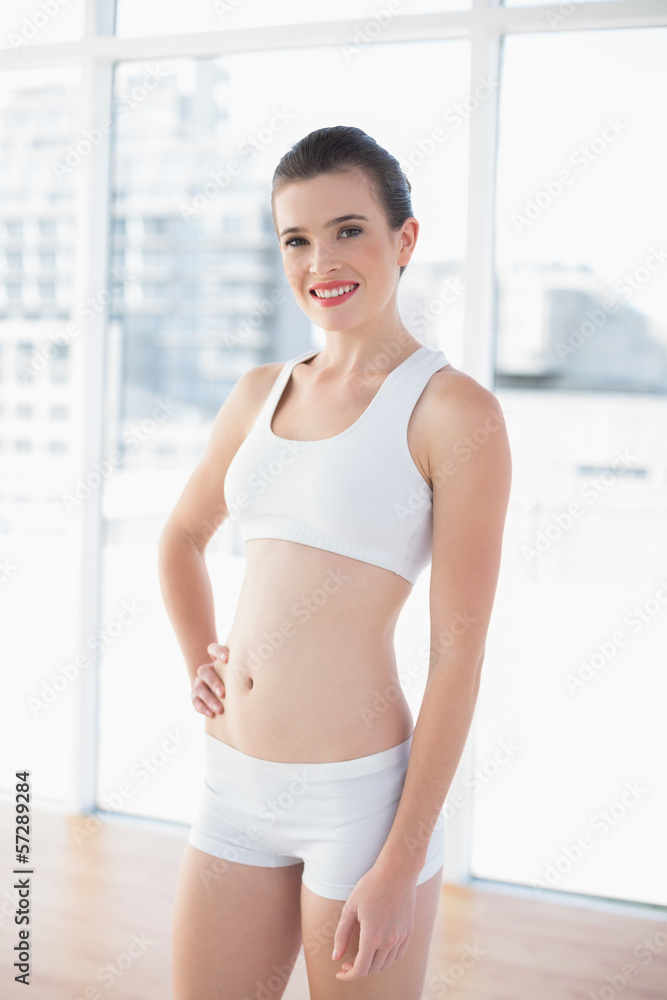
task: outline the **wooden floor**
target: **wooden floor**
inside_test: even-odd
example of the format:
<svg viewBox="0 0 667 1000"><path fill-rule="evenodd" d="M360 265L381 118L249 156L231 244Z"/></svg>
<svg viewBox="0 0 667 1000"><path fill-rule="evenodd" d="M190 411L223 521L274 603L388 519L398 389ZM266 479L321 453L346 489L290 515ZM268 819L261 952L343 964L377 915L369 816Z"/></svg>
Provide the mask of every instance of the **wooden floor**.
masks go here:
<svg viewBox="0 0 667 1000"><path fill-rule="evenodd" d="M19 942L13 916L15 897L11 885L13 829L9 804L0 804L2 884L0 891L0 997L39 1000L171 1000L170 941L171 903L185 836L141 830L106 819L83 843L76 844L70 828L80 828L86 818L43 811L33 811L32 973L29 991L14 982L12 947ZM444 885L424 994L426 1000L600 1000L667 1000L667 923L655 921ZM303 950L284 996L286 1000L309 1000ZM635 951L644 942L652 942L656 953L648 962ZM98 969L117 961L116 974L109 971L107 981L97 978ZM475 947L482 956L459 965L459 959ZM624 983L628 964L636 973ZM130 944L137 958L126 958Z"/></svg>

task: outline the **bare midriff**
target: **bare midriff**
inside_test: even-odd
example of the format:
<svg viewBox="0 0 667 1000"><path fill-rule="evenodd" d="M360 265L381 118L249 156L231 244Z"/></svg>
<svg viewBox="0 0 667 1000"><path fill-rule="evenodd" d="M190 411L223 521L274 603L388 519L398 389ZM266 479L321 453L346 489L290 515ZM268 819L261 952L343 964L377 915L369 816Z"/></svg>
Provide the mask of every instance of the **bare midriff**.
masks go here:
<svg viewBox="0 0 667 1000"><path fill-rule="evenodd" d="M408 580L387 569L321 549L282 539L261 538L247 540L245 573L231 630L220 642L229 648L229 660L219 668L225 687L222 712L205 719L206 732L246 754L267 760L287 762L319 762L344 760L376 753L405 741L414 730L413 716L400 684L394 650L394 630L400 612L412 588Z"/></svg>

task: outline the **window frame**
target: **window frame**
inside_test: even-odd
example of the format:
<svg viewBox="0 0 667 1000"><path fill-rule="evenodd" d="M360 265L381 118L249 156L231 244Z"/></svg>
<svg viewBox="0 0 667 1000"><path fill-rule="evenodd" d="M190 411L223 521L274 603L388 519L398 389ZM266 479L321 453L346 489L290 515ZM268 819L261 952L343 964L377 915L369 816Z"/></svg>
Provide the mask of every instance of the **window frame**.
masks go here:
<svg viewBox="0 0 667 1000"><path fill-rule="evenodd" d="M82 68L80 127L111 117L114 66L121 61L213 57L226 54L353 44L355 34L364 28L365 18L132 38L114 37L116 0L85 0L84 36L76 41L22 46L19 58L24 69L74 65ZM482 77L499 80L505 34L667 27L667 6L663 0L608 0L577 3L576 17L562 17L564 3L506 8L496 0L472 0L468 10L394 16L375 44L468 38L470 49L470 92ZM466 253L463 266L465 312L462 368L483 385L492 389L496 308L494 224L498 122L500 86L470 119ZM110 217L110 143L101 143L80 165L77 181L77 229L73 273L73 302L81 302L109 283ZM82 473L104 459L104 371L108 311L98 313L88 326L81 426L75 444L76 460ZM77 625L81 642L100 628L102 535L101 494L99 490L76 512L76 553L81 570ZM97 798L99 659L91 652L92 663L76 687L79 749L76 788L69 808L79 813L100 813ZM473 814L469 796L463 795L464 805L449 822L446 881L524 894L521 887L500 885L470 875L470 829ZM462 776L473 767L473 738L468 740L458 772ZM0 49L0 71L16 69L16 52ZM555 890L553 895L561 900L569 894Z"/></svg>

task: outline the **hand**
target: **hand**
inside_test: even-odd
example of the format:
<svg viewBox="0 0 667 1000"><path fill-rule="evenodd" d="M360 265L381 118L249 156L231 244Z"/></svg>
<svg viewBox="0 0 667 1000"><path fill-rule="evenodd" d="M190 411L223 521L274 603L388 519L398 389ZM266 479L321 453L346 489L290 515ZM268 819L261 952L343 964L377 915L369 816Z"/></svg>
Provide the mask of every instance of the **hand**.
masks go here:
<svg viewBox="0 0 667 1000"><path fill-rule="evenodd" d="M339 981L350 982L387 969L406 951L414 925L414 914L416 902L416 877L391 876L387 871L375 865L357 883L344 905L334 937L334 947L337 952L337 960L343 957L349 945L352 930L356 921L360 925L359 946L354 964L347 961L335 975Z"/></svg>
<svg viewBox="0 0 667 1000"><path fill-rule="evenodd" d="M209 717L213 717L225 709L219 698L225 697L225 686L219 674L215 668L215 664L228 662L229 652L228 648L216 642L211 642L207 648L207 652L214 657L214 662L203 664L198 667L192 687L191 696L193 705L197 711Z"/></svg>

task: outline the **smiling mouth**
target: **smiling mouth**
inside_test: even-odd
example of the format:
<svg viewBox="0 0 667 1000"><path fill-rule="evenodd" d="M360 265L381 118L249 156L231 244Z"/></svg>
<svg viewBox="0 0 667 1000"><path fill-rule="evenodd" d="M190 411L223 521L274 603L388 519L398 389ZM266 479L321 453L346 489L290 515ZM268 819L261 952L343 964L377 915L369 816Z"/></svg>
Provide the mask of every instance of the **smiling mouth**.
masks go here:
<svg viewBox="0 0 667 1000"><path fill-rule="evenodd" d="M320 303L328 305L337 304L348 299L358 287L358 283L351 282L331 289L325 289L319 288L310 290L310 295Z"/></svg>

